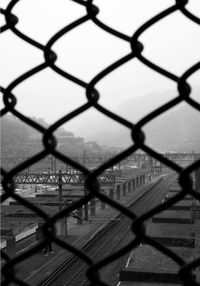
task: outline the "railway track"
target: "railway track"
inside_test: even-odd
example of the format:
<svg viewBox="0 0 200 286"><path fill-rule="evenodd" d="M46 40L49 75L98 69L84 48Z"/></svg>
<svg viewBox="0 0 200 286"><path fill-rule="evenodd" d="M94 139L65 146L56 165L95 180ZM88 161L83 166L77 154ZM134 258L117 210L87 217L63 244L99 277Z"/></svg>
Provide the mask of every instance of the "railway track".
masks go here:
<svg viewBox="0 0 200 286"><path fill-rule="evenodd" d="M81 250L86 253L95 262L101 260L111 254L115 251L120 248L130 240L134 237L130 229L131 224L131 220L123 215L124 214L119 214L114 221L110 223L99 233L90 241L86 243ZM39 285L44 286L52 286L56 285L65 286L85 286L89 284L89 282L85 274L88 268L87 264L78 258L73 255L68 259L53 273L46 280ZM159 204L162 200L168 190L168 188L174 178L174 175L168 175L159 181L146 192L134 201L129 207L135 214L140 215ZM113 283L114 280L116 280L116 274L111 275L110 266L107 266L104 275L102 276L104 281Z"/></svg>

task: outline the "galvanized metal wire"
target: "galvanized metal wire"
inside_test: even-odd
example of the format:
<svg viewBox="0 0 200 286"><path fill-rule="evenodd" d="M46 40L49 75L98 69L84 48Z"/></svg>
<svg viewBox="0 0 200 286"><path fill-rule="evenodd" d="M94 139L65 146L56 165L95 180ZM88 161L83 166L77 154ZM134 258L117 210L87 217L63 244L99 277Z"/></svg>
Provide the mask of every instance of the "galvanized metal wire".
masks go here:
<svg viewBox="0 0 200 286"><path fill-rule="evenodd" d="M200 24L200 18L190 12L187 8L188 0L175 0L174 4L153 17L137 29L133 35L129 36L116 30L102 22L98 17L101 11L94 5L92 0L72 0L77 4L85 7L85 15L64 27L50 38L48 42L44 45L26 35L16 27L20 20L13 14L13 9L21 0L11 0L6 9L1 9L1 13L5 16L5 24L1 28L1 33L9 31L15 34L18 38L39 50L44 54L44 60L39 64L17 78L6 87L0 88L3 95L4 107L1 111L1 116L11 113L26 124L40 132L42 136L43 150L18 165L7 172L2 169L2 185L5 191L1 198L2 203L8 198L12 198L35 213L45 221L43 228L46 239L41 243L27 251L13 258L9 257L2 251L2 256L6 262L2 270L5 277L2 285L7 285L14 283L21 285L29 285L18 278L15 269L20 262L30 257L42 249L49 240L70 251L83 260L88 264L88 270L86 274L93 285L107 285L100 280L99 273L100 269L131 250L143 240L174 260L180 267L179 275L183 285L200 285L193 280L192 269L200 265L200 258L190 263L184 260L172 251L162 245L145 234L144 222L154 215L168 208L188 194L192 195L195 199L200 200L200 195L193 188L191 173L200 167L199 159L188 167L184 168L163 156L145 144L145 134L143 130L146 124L183 102L200 112L200 104L190 97L192 88L188 82L189 77L200 69L200 61L192 66L180 76L174 74L146 58L143 54L145 47L140 39L142 34L154 25L159 25L160 21L172 14L179 11L191 21L198 25ZM179 182L183 190L174 197L141 216L137 217L134 213L109 198L100 192L100 185L97 178L102 172L116 164L139 149L169 167L179 175ZM55 222L59 219L64 217L74 210L88 202L95 196L133 220L132 229L137 236L132 242L121 250L102 260L95 263L85 254L57 237L55 233ZM99 99L101 95L96 87L99 82L119 67L135 59L139 60L143 65L177 84L177 93L175 98L148 114L135 124L129 121L99 104ZM57 141L54 133L58 128L91 108L94 108L105 116L116 121L129 129L132 137L132 146L102 164L95 170L90 170L57 150ZM81 199L56 214L51 218L39 208L18 195L14 192L15 188L14 176L46 157L50 155L82 172L85 177L85 185L89 192ZM130 47L130 52L122 57L95 76L90 82L86 82L56 65L57 56L53 49L55 43L61 39L65 34L89 21L91 21L105 32L127 43ZM47 129L32 120L17 110L17 98L15 94L15 88L34 75L37 74L49 67L60 76L78 85L84 89L87 100L85 104L62 117Z"/></svg>

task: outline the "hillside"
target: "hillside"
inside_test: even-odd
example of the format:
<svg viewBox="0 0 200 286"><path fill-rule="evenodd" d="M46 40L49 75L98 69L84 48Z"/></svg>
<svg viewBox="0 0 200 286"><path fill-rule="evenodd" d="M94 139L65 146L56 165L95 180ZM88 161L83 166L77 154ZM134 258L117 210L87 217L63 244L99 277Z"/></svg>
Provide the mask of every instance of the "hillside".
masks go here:
<svg viewBox="0 0 200 286"><path fill-rule="evenodd" d="M42 137L41 133L36 130L25 124L15 117L11 115L2 118L1 125L1 157L4 158L10 157L11 158L29 157L39 152L44 149L42 142ZM71 132L66 131L64 128L59 128L55 133L58 142L57 149L61 151L66 154L83 154L84 151L87 151L91 153L100 151L100 146L94 142L89 144L84 142L84 138L77 137ZM48 124L41 118L36 118L32 118L32 119L45 127L48 127Z"/></svg>
<svg viewBox="0 0 200 286"><path fill-rule="evenodd" d="M146 135L147 143L156 149L162 151L179 150L187 150L187 148L200 150L200 134L199 130L200 122L200 115L198 111L183 103L181 104L155 119L144 127L144 130ZM124 102L117 111L117 113L134 123L141 119L142 117L168 101L174 97L175 95L169 92L167 92L160 94L151 94ZM128 129L116 124L116 128L112 128L106 123L106 131L101 131L90 134L89 138L91 139L96 138L97 141L102 144L107 144L115 146L125 147L130 145L132 141L131 140L130 133ZM196 88L193 93L193 96L197 101L200 97L200 88ZM105 122L102 121L100 126L105 126Z"/></svg>
<svg viewBox="0 0 200 286"><path fill-rule="evenodd" d="M172 150L177 151L196 151L200 152L200 134L199 130L200 122L200 115L198 111L182 102L181 104L148 123L143 129L146 136L146 143L159 151L168 151ZM129 146L132 142L129 130L121 125L109 119L102 115L97 122L91 113L81 118L79 127L75 133L82 137L77 137L71 132L67 131L63 128L59 128L55 133L58 143L57 148L65 154L83 154L83 152L94 153L110 151L107 146L113 146L117 148L125 147ZM30 156L42 150L43 146L41 142L42 137L39 132L23 123L12 115L7 116L2 118L1 129L1 157L25 157ZM151 94L136 98L123 102L116 112L119 115L134 123L138 122L142 117L176 96L170 91L161 93ZM42 125L48 128L48 124L44 119L33 117L32 119ZM193 92L193 99L200 100L200 88L196 88ZM90 142L86 144L84 137Z"/></svg>

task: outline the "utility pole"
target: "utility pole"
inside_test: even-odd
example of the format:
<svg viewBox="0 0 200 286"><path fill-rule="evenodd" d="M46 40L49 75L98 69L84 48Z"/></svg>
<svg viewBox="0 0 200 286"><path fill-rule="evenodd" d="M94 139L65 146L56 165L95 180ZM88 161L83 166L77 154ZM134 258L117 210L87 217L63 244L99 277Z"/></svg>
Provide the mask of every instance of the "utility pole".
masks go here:
<svg viewBox="0 0 200 286"><path fill-rule="evenodd" d="M67 216L65 216L64 220L65 228L65 232L67 236ZM64 200L64 207L65 209L67 205L67 201L65 200Z"/></svg>
<svg viewBox="0 0 200 286"><path fill-rule="evenodd" d="M85 205L85 210L84 208L85 214L85 220L88 221L88 201ZM85 187L84 190L84 196L88 195L88 191Z"/></svg>
<svg viewBox="0 0 200 286"><path fill-rule="evenodd" d="M119 173L120 178L121 176L121 166L120 161L118 167Z"/></svg>
<svg viewBox="0 0 200 286"><path fill-rule="evenodd" d="M62 170L59 170L58 184L59 196L59 211L63 210L62 209L62 202L63 204L62 200L63 202L62 193Z"/></svg>
<svg viewBox="0 0 200 286"><path fill-rule="evenodd" d="M153 159L150 155L148 156L149 160L149 167L152 172L153 166Z"/></svg>
<svg viewBox="0 0 200 286"><path fill-rule="evenodd" d="M54 158L52 154L51 159L51 172L54 173L54 162L53 164Z"/></svg>
<svg viewBox="0 0 200 286"><path fill-rule="evenodd" d="M56 173L56 157L54 157L54 173Z"/></svg>
<svg viewBox="0 0 200 286"><path fill-rule="evenodd" d="M59 170L58 184L59 200L59 211L63 210L62 209L62 205L63 203L65 207L65 202L63 202L63 197L62 190L63 192L62 185L62 170ZM59 234L61 235L65 235L66 237L67 233L67 222L65 217L65 219L61 218L62 219L58 222L59 228Z"/></svg>

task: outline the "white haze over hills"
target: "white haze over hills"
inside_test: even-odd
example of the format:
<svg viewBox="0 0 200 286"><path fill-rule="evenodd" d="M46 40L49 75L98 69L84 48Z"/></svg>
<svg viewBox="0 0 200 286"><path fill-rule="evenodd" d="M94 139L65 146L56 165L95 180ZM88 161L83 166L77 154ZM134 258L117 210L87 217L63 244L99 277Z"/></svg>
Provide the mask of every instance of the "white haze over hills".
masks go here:
<svg viewBox="0 0 200 286"><path fill-rule="evenodd" d="M200 116L199 112L188 105L184 103L180 104L151 122L144 127L144 129L146 136L146 143L161 151L165 151L191 148L196 150L200 149L200 133L199 129L200 123ZM110 119L109 119L102 115L100 115L95 111L90 111L81 116L79 127L73 130L75 134L85 137L88 140L93 140L106 145L120 147L128 147L131 143L130 131L126 128ZM147 114L169 101L177 96L177 92L167 91L160 93L153 93L126 101L122 103L116 111L117 114L134 123L135 123ZM200 86L192 89L191 97L199 102L200 102Z"/></svg>
<svg viewBox="0 0 200 286"><path fill-rule="evenodd" d="M110 73L95 85L100 94L99 104L134 123L153 110L177 95L177 83L152 70L135 58ZM129 43L111 35L98 27L90 20L62 36L52 47L57 56L56 65L68 73L88 83L103 70L126 55L130 53L131 49ZM179 77L189 68L199 61L200 42L199 37L199 26L183 15L180 11L176 11L149 28L141 36L140 40L144 46L142 53L144 57ZM60 76L51 69L47 68L24 81L14 88L13 92L17 99L16 109L27 117L43 118L48 124L53 124L62 117L78 108L87 102L84 88ZM29 1L21 1L14 7L13 12L20 20L16 26L21 32L45 46L52 36L65 26L85 15L85 7L72 1L60 0L31 0ZM93 0L100 10L98 17L105 24L131 37L144 23L162 11L174 4L173 0L154 0L150 1L144 0L137 1L129 0L124 1L108 0ZM178 144L198 140L199 113L190 108L186 111L183 104L177 107L180 112L168 113L148 125L144 130L147 134L147 142L159 149L176 149ZM131 142L130 131L92 108L90 110L65 123L62 127L78 136L85 137L85 141L92 140L111 146L128 146ZM42 51L28 44L13 33L8 31L2 34L3 45L1 47L3 56L1 60L1 85L5 88L15 79L44 61L44 55ZM200 0L191 0L187 5L187 9L195 14L200 10ZM200 71L196 71L188 80L192 87L199 85L199 79ZM9 0L1 0L2 9L7 7ZM200 86L193 91L198 98ZM1 96L0 105L4 106ZM37 21L34 20L37 14Z"/></svg>

